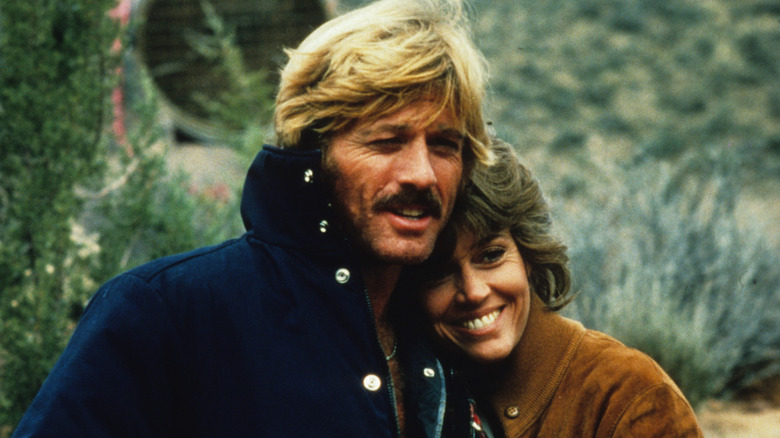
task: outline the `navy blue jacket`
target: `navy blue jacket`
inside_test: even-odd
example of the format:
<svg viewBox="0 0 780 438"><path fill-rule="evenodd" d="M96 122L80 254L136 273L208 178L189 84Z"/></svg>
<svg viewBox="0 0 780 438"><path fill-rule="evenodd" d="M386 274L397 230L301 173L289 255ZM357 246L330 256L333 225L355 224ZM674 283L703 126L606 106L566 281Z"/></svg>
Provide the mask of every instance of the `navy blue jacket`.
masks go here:
<svg viewBox="0 0 780 438"><path fill-rule="evenodd" d="M242 202L242 215L248 231L242 237L223 244L153 261L110 280L94 295L68 345L13 436L102 437L397 437L397 420L388 367L381 348L356 256L336 221L320 181L320 153L316 151L289 151L266 146L249 169ZM445 379L450 378L426 347L410 338L400 343L407 378L405 403L411 436L470 436L467 415L453 409L468 409L460 395L446 403Z"/></svg>

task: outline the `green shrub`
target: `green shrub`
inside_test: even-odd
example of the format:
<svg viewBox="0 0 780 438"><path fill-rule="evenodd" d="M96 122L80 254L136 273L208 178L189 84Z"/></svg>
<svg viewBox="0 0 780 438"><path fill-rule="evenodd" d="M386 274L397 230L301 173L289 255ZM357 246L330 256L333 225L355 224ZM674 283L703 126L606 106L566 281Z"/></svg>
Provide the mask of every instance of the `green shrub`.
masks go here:
<svg viewBox="0 0 780 438"><path fill-rule="evenodd" d="M84 202L73 191L77 185L92 185L105 168L104 155L110 141L104 129L110 119L110 92L115 83L114 71L118 60L109 50L119 28L105 14L114 1L72 1L3 2L0 6L0 169L0 346L0 433L18 420L61 350L69 334L69 316L74 305L82 302L88 294L89 259L83 255L82 246L71 238L76 220Z"/></svg>
<svg viewBox="0 0 780 438"><path fill-rule="evenodd" d="M162 140L162 128L156 124L157 101L150 81L142 68L135 79L140 97L131 112L138 118L130 126L127 145L112 156L111 166L102 193L88 197L93 199L91 209L85 212L84 220L90 230L98 235L97 244L105 250L99 252L99 262L91 269L96 282L101 283L118 273L153 259L211 244L239 235L243 229L238 212L238 188L230 186L200 189L193 184L189 175L181 171L170 172L166 160L170 145Z"/></svg>
<svg viewBox="0 0 780 438"><path fill-rule="evenodd" d="M132 80L138 85L138 96L130 96L135 106L128 112L128 138L119 140L112 135L112 93L120 83L117 67L124 54L111 48L115 40L126 41L126 35L106 13L116 1L62 0L0 3L0 206L0 438L10 434L63 349L88 299L105 279L153 258L215 243L238 234L242 228L238 214L238 188L230 187L201 190L194 189L187 174L169 172L165 159L168 145L163 141L157 119L158 108L152 86L142 69Z"/></svg>
<svg viewBox="0 0 780 438"><path fill-rule="evenodd" d="M706 156L690 156L675 167L648 162L628 168L615 178L625 185L614 184L612 199L563 219L570 244L575 291L579 294L566 312L589 327L607 333L655 358L672 377L694 405L713 397L726 397L764 377L780 372L780 322L775 315L780 305L780 256L769 248L756 230L741 227L735 215L740 205L740 148L711 148Z"/></svg>

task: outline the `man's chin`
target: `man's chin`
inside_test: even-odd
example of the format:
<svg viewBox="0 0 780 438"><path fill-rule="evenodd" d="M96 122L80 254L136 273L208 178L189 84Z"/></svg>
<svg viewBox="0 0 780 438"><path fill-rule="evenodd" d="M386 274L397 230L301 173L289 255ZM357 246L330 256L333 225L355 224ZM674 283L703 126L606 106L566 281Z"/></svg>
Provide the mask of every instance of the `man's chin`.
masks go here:
<svg viewBox="0 0 780 438"><path fill-rule="evenodd" d="M396 265L414 265L419 264L423 262L427 259L430 254L430 252L424 255L419 255L411 256L413 255L396 257L388 259L388 263Z"/></svg>
<svg viewBox="0 0 780 438"><path fill-rule="evenodd" d="M433 244L421 244L419 245L396 245L391 248L373 248L372 253L378 262L390 265L410 265L422 263L429 257L433 249Z"/></svg>

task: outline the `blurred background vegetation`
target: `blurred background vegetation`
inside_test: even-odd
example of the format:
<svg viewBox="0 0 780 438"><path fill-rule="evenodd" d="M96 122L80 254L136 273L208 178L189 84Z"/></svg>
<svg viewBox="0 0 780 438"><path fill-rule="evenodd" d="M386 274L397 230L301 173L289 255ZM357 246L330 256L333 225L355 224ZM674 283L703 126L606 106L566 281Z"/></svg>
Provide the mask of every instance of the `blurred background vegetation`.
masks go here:
<svg viewBox="0 0 780 438"><path fill-rule="evenodd" d="M709 399L727 399L780 372L780 234L777 228L780 210L780 4L769 0L619 0L471 1L475 36L493 68L487 112L498 134L516 147L537 176L554 206L556 227L570 246L577 298L566 313L655 357L696 406ZM283 41L290 46L315 23L363 2L357 0L276 2L269 0L204 3L184 0L126 1L102 0L0 0L0 437L9 434L60 353L89 297L105 279L150 259L221 241L242 233L237 204L244 171L269 134L271 99ZM154 31L186 48L161 58ZM253 27L270 24L252 16L273 17L274 29L295 28L290 34L275 30L249 39ZM187 12L189 21L165 24L165 8ZM166 84L191 85L182 104ZM197 169L197 156L205 156L207 170Z"/></svg>
<svg viewBox="0 0 780 438"><path fill-rule="evenodd" d="M652 355L670 373L696 407L711 398L730 398L780 371L780 186L780 5L775 1L737 1L545 0L532 2L500 1L474 3L477 37L493 66L492 101L488 108L498 134L515 144L536 174L555 207L554 220L570 249L577 298L565 313Z"/></svg>

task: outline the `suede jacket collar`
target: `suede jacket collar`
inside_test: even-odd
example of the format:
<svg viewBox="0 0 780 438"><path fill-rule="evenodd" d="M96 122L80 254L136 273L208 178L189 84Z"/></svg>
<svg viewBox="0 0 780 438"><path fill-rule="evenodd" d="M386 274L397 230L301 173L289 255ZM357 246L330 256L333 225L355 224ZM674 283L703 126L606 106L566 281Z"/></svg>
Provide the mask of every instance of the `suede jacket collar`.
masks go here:
<svg viewBox="0 0 780 438"><path fill-rule="evenodd" d="M543 302L532 292L529 319L525 331L518 346L509 358L510 363L506 370L511 374L498 380L507 384L500 386L492 398L494 411L502 415L506 415L505 411L514 409L518 411L509 413L515 418L512 423L516 430L525 430L538 419L548 405L564 377L586 332L584 326L580 323L563 317L547 309ZM518 370L522 370L522 375L518 375Z"/></svg>

